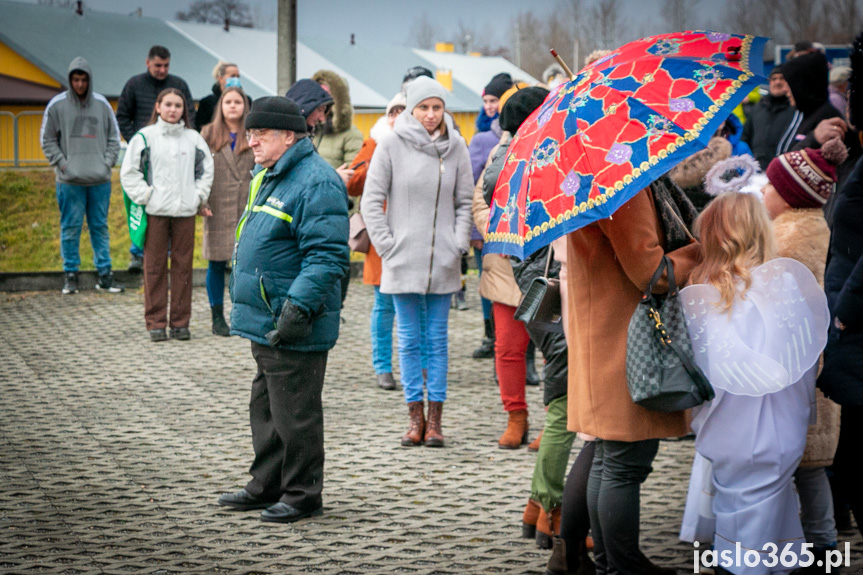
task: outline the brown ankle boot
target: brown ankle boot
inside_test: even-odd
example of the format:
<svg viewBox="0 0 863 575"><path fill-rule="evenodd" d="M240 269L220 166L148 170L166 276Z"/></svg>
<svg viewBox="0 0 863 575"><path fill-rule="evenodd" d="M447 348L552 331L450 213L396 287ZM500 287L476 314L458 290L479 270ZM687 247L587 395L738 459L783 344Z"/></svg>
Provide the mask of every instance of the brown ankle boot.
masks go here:
<svg viewBox="0 0 863 575"><path fill-rule="evenodd" d="M428 447L444 447L444 438L442 434L441 425L442 412L443 402L428 401L428 419L425 431L425 445Z"/></svg>
<svg viewBox="0 0 863 575"><path fill-rule="evenodd" d="M536 525L541 510L541 506L539 502L533 499L529 499L523 513L522 522L522 538L534 539L536 535Z"/></svg>
<svg viewBox="0 0 863 575"><path fill-rule="evenodd" d="M537 520L535 537L537 546L542 549L552 549L553 543L553 537L559 535L561 516L561 507L556 507L548 512L542 509Z"/></svg>
<svg viewBox="0 0 863 575"><path fill-rule="evenodd" d="M499 448L506 449L517 449L522 445L528 443L528 413L526 409L507 412L509 417L507 427L504 433L499 439Z"/></svg>
<svg viewBox="0 0 863 575"><path fill-rule="evenodd" d="M541 440L544 430L528 445L528 451L533 452L538 452L540 447Z"/></svg>
<svg viewBox="0 0 863 575"><path fill-rule="evenodd" d="M408 402L409 418L409 428L407 432L401 439L401 446L417 446L421 444L423 439L423 434L425 429L424 412L424 405L422 401L417 402Z"/></svg>
<svg viewBox="0 0 863 575"><path fill-rule="evenodd" d="M595 575L595 567L594 563L588 554L583 542L579 543L575 549L564 540L558 536L554 536L553 541L552 553L549 559L546 568L546 575Z"/></svg>

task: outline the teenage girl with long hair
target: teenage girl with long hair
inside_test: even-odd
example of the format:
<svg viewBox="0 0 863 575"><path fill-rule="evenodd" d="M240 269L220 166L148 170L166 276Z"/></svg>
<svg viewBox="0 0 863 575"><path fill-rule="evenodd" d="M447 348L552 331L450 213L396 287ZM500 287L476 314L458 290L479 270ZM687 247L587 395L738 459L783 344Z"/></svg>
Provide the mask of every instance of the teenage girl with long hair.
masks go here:
<svg viewBox="0 0 863 575"><path fill-rule="evenodd" d="M145 322L153 342L168 340L166 329L170 325L170 338L190 340L189 324L191 313L192 273L196 213L206 204L213 179L213 160L206 142L189 124L189 113L182 91L169 87L158 95L149 123L131 138L123 162L120 175L123 188L131 201L144 207L147 217L144 255ZM170 320L168 312L168 253L171 257L170 274Z"/></svg>

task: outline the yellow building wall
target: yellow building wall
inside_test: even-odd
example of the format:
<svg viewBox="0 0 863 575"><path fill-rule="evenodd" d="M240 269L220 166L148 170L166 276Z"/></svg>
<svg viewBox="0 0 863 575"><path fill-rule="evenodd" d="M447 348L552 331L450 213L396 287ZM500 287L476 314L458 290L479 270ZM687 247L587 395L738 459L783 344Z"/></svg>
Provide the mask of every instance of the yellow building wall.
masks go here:
<svg viewBox="0 0 863 575"><path fill-rule="evenodd" d="M4 43L0 42L0 70L5 75L40 84L56 88L60 88L61 84L30 62L24 58Z"/></svg>
<svg viewBox="0 0 863 575"><path fill-rule="evenodd" d="M475 120L478 112L458 112L452 114L461 134L469 145L471 139L475 132ZM373 113L356 113L354 116L354 123L363 134L364 138L368 138L371 129L375 123L383 114L375 112Z"/></svg>

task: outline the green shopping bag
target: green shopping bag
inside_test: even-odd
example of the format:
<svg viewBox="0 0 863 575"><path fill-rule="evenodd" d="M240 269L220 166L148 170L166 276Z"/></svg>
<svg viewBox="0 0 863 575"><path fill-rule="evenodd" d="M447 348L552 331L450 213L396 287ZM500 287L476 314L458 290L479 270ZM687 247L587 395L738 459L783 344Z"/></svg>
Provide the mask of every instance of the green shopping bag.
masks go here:
<svg viewBox="0 0 863 575"><path fill-rule="evenodd" d="M147 215L144 207L132 202L124 190L123 193L129 231L131 240L134 245L143 248L145 242L147 222ZM139 168L142 173L147 184L152 186L152 179L150 165L150 151L145 136L139 132L144 142L145 146L141 153Z"/></svg>

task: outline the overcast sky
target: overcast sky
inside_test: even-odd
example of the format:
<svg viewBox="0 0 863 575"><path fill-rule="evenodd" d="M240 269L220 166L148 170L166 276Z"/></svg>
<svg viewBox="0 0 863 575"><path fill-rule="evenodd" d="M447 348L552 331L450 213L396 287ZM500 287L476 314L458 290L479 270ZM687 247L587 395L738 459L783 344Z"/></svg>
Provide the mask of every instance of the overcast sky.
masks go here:
<svg viewBox="0 0 863 575"><path fill-rule="evenodd" d="M529 11L541 18L549 18L560 4L556 0L298 0L298 30L300 35L314 35L340 40L354 34L358 43L366 39L395 44L408 44L412 24L425 13L440 29L442 37L450 40L460 21L475 25L480 32L485 29L496 35L499 43L509 42L509 28L512 17L521 12ZM175 19L177 11L186 10L193 0L84 0L86 9L122 13L131 13L141 6L144 16ZM641 22L655 20L662 11L663 0L621 0L620 5L627 15L627 20ZM277 0L246 0L259 20L265 22L275 22ZM707 22L721 18L720 3L709 0L700 0L695 9ZM35 3L37 0L20 0Z"/></svg>

